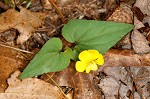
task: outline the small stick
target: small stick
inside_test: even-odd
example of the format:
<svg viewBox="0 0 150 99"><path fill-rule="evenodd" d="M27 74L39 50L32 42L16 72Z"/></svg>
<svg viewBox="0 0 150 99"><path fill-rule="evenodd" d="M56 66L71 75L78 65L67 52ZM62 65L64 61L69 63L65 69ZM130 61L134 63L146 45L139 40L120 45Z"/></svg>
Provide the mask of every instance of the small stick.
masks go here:
<svg viewBox="0 0 150 99"><path fill-rule="evenodd" d="M17 48L11 46L0 44L0 46L13 49L19 51L32 54L32 52L31 52Z"/></svg>
<svg viewBox="0 0 150 99"><path fill-rule="evenodd" d="M65 19L62 13L58 7L54 2L53 0L49 0L51 3L56 9L62 18L63 23L66 23Z"/></svg>
<svg viewBox="0 0 150 99"><path fill-rule="evenodd" d="M50 75L46 74L48 77L58 88L65 97L67 99L67 98L65 94L56 82L52 79Z"/></svg>

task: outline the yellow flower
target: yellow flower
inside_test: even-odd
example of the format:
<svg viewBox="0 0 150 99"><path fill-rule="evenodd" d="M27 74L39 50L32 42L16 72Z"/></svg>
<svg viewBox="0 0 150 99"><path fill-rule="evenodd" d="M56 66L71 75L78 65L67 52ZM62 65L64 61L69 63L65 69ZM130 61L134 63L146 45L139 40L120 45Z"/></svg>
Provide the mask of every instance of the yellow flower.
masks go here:
<svg viewBox="0 0 150 99"><path fill-rule="evenodd" d="M85 70L87 74L88 73L92 70L97 70L98 68L97 64L98 65L103 65L104 63L104 59L102 55L103 54L101 54L96 50L86 50L82 51L79 55L79 57L80 61L77 61L75 66L77 71L80 72L84 72Z"/></svg>

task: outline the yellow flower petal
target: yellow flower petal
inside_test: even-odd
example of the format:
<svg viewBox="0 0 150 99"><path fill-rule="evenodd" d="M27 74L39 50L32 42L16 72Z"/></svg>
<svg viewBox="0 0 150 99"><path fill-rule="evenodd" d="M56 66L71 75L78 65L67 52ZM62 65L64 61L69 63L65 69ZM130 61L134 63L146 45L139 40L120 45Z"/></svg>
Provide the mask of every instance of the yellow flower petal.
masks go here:
<svg viewBox="0 0 150 99"><path fill-rule="evenodd" d="M86 70L87 64L81 61L77 61L75 65L76 70L79 72L84 72Z"/></svg>
<svg viewBox="0 0 150 99"><path fill-rule="evenodd" d="M101 65L105 64L104 63L104 59L102 55L103 54L99 54L97 60L95 60L96 64Z"/></svg>
<svg viewBox="0 0 150 99"><path fill-rule="evenodd" d="M82 51L79 55L79 59L83 62L87 63L93 60L92 57L92 55L86 50Z"/></svg>
<svg viewBox="0 0 150 99"><path fill-rule="evenodd" d="M103 65L104 63L104 59L102 54L101 54L96 50L86 50L82 51L79 55L79 59L82 61L78 61L76 62L76 66L75 66L77 71L80 72L84 72L85 70L87 74L88 73L92 70L97 70L98 68L97 63L99 65Z"/></svg>
<svg viewBox="0 0 150 99"><path fill-rule="evenodd" d="M97 70L98 68L98 67L95 62L91 62L87 67L86 69L86 73L88 73L92 70Z"/></svg>
<svg viewBox="0 0 150 99"><path fill-rule="evenodd" d="M90 67L87 67L86 69L86 73L89 73L91 71Z"/></svg>
<svg viewBox="0 0 150 99"><path fill-rule="evenodd" d="M100 53L96 50L88 50L88 51L91 55L92 56L92 60L96 60L98 57Z"/></svg>

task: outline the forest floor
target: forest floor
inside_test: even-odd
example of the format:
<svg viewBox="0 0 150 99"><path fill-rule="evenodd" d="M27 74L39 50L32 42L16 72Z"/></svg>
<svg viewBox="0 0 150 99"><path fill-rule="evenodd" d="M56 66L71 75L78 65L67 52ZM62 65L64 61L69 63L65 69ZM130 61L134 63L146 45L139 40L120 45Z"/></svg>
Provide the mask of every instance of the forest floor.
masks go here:
<svg viewBox="0 0 150 99"><path fill-rule="evenodd" d="M20 99L20 97L23 99L91 99L150 99L150 0L31 0L31 5L26 9L28 3L24 2L20 3L15 2L15 7L13 8L10 4L6 4L3 0L0 0L0 69L0 99ZM50 39L54 37L62 38L62 29L64 25L68 23L68 21L73 19L77 19L105 21L112 21L120 23L126 23L134 25L134 29L124 36L120 41L104 54L105 61L104 65L100 66L98 70L90 72L89 74L85 73L80 73L75 70L75 62L71 60L71 62L67 68L59 72L54 72L46 73L42 75L32 78L28 78L20 80L18 77L28 64L33 58L40 50L45 43ZM63 47L70 43L67 42L63 42Z"/></svg>

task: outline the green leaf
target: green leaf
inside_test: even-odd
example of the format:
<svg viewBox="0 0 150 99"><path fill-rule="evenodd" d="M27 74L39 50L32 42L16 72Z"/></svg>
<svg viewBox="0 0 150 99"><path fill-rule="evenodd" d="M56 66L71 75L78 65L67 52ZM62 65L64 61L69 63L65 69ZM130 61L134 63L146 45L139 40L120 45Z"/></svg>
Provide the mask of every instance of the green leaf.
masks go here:
<svg viewBox="0 0 150 99"><path fill-rule="evenodd" d="M70 47L66 47L64 52L68 55L70 59L73 59L73 52L71 48Z"/></svg>
<svg viewBox="0 0 150 99"><path fill-rule="evenodd" d="M79 51L76 49L74 49L73 52L73 59L74 61L78 61L78 56L80 52L81 51Z"/></svg>
<svg viewBox="0 0 150 99"><path fill-rule="evenodd" d="M62 33L63 37L69 42L78 44L76 46L76 48L83 50L90 49L95 49L99 51L99 52L103 54L107 51L113 46L126 34L133 29L134 26L130 24L120 23L111 22L105 21L87 20L71 20L65 25L64 26L62 30Z"/></svg>
<svg viewBox="0 0 150 99"><path fill-rule="evenodd" d="M66 52L60 52L62 48L62 43L60 39L58 38L53 38L46 42L46 43L34 58L28 65L23 72L19 78L21 79L29 77L31 77L45 73L52 72L60 71L64 69L69 65L70 61L70 59Z"/></svg>

